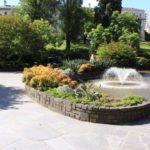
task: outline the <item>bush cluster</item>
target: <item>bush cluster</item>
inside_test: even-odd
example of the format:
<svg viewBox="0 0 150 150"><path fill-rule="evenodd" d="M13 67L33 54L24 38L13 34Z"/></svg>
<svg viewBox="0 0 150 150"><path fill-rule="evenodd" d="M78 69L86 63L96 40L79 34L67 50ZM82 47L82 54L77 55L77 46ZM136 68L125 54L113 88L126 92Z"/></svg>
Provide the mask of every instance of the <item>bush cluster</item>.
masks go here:
<svg viewBox="0 0 150 150"><path fill-rule="evenodd" d="M105 43L99 47L97 53L96 52L97 56L97 59L106 59L114 61L117 66L122 67L132 67L136 65L136 55L137 57L135 50L135 49L128 45L123 42L112 42L108 44L106 43Z"/></svg>
<svg viewBox="0 0 150 150"><path fill-rule="evenodd" d="M80 66L80 65L88 63L88 61L84 59L76 59L72 60L67 60L63 61L63 67L62 65L63 69L67 69L70 68L73 72L77 73Z"/></svg>
<svg viewBox="0 0 150 150"><path fill-rule="evenodd" d="M17 68L25 66L28 66L28 64L33 64L33 63L38 61L41 62L44 58L46 55L44 49L44 43L42 39L38 33L30 27L31 23L20 16L8 15L4 15L6 16L0 16L0 68L9 68L13 67L14 69L15 67Z"/></svg>
<svg viewBox="0 0 150 150"><path fill-rule="evenodd" d="M43 91L47 90L51 87L52 88L67 84L68 85L73 88L75 88L77 86L77 82L73 80L68 76L62 73L62 72L55 68L50 67L46 67L41 65L39 66L35 66L31 68L25 68L24 70L23 81L28 85L35 88Z"/></svg>
<svg viewBox="0 0 150 150"><path fill-rule="evenodd" d="M90 61L82 59L76 59L72 60L67 60L63 61L63 65L62 67L63 69L67 69L70 68L73 72L77 74L79 73L81 74L86 72L97 71L103 71L115 65L115 61L107 59L105 59L95 60L94 63L91 63Z"/></svg>
<svg viewBox="0 0 150 150"><path fill-rule="evenodd" d="M140 28L138 20L138 18L134 15L130 13L121 13L121 14L117 11L116 11L112 14L111 21L109 27L105 28L101 25L103 24L99 24L88 33L88 36L90 40L91 48L93 51L97 50L98 46L105 42L108 43L112 42L113 41L117 42L120 41L124 42L134 48L138 51L139 49L139 45L140 37L139 39Z"/></svg>

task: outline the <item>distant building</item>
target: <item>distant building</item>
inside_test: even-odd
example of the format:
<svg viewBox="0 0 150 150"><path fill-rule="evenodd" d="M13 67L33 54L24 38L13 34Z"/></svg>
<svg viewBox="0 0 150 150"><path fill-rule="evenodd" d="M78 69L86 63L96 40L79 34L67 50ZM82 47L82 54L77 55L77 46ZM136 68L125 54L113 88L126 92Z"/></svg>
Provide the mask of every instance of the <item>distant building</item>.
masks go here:
<svg viewBox="0 0 150 150"><path fill-rule="evenodd" d="M11 14L15 14L13 10L13 8L17 7L13 5L7 5L7 1L5 0L4 0L4 5L2 6L0 6L0 15Z"/></svg>
<svg viewBox="0 0 150 150"><path fill-rule="evenodd" d="M147 20L147 15L145 11L146 10L131 8L124 8L123 7L122 12L128 12L136 15L139 19L141 23L141 34L140 37L141 35L141 40L145 40L145 32Z"/></svg>
<svg viewBox="0 0 150 150"><path fill-rule="evenodd" d="M148 24L146 29L146 33L147 31L150 35L150 24Z"/></svg>

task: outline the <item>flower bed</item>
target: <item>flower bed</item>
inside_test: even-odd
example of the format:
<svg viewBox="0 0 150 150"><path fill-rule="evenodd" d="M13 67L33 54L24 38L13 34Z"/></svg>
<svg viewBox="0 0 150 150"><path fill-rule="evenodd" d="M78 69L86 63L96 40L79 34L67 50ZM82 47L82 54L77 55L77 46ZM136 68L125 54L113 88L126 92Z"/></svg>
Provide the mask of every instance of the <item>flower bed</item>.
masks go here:
<svg viewBox="0 0 150 150"><path fill-rule="evenodd" d="M93 106L87 105L74 103L66 100L60 99L62 98L57 98L46 93L47 92L42 92L33 88L26 86L25 90L26 90L27 95L31 97L34 100L49 109L60 113L67 116L74 118L79 120L92 122L97 123L98 123L119 124L137 120L141 119L149 115L150 115L150 101L147 101L141 104L135 105L137 106L118 107L111 107Z"/></svg>
<svg viewBox="0 0 150 150"><path fill-rule="evenodd" d="M26 85L26 90L27 94L38 102L47 107L53 110L61 113L75 118L81 120L93 122L110 123L122 123L130 121L139 119L146 116L150 114L150 102L145 100L144 97L131 95L132 96L127 96L121 99L115 99L110 97L106 94L99 92L95 92L91 84L86 84L84 83L80 84L73 80L67 75L62 72L58 69L50 67L38 66L33 66L35 67L25 69L23 79Z"/></svg>

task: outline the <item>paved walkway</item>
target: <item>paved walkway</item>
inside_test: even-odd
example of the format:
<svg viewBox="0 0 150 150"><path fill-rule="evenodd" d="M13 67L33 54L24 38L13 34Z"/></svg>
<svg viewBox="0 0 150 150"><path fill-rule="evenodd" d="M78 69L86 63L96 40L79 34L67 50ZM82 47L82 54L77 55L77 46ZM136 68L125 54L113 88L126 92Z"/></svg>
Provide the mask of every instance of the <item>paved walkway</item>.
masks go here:
<svg viewBox="0 0 150 150"><path fill-rule="evenodd" d="M111 125L97 124L79 121L56 113L49 110L43 107L36 103L32 102L30 98L25 95L23 90L24 86L21 82L22 73L0 73L0 150L150 150L150 117L143 121L125 125Z"/></svg>

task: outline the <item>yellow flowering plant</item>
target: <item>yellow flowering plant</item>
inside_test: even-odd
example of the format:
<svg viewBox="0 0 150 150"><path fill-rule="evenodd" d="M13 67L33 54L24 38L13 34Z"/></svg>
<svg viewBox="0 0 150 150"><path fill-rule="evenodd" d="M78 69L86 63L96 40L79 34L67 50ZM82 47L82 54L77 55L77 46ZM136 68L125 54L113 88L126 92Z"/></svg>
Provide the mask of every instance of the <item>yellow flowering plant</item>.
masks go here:
<svg viewBox="0 0 150 150"><path fill-rule="evenodd" d="M23 76L23 80L26 84L26 85L42 90L46 90L51 87L51 88L56 87L60 85L64 85L66 84L73 88L75 88L76 87L78 83L70 78L68 75L66 75L60 71L58 69L47 66L47 67L41 65L39 66L34 66L31 68L25 68L24 71Z"/></svg>

